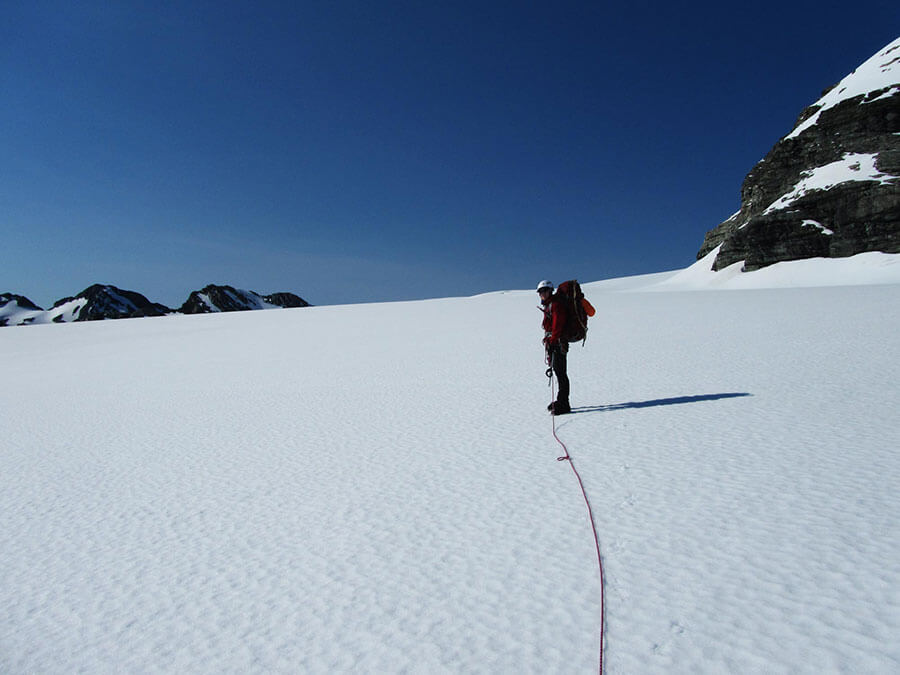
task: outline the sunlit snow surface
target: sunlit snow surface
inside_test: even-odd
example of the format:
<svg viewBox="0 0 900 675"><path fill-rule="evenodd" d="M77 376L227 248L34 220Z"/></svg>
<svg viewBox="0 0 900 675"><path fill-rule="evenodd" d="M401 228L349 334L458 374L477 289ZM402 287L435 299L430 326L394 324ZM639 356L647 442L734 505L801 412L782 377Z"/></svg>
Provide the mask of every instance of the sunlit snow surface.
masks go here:
<svg viewBox="0 0 900 675"><path fill-rule="evenodd" d="M145 672L437 672L596 673L600 592L592 537L579 488L552 437L535 293L517 290L471 298L11 328L0 331L0 552L0 673ZM569 359L575 415L559 418L558 428L582 474L595 512L606 572L607 673L887 673L900 671L900 424L900 283L888 282L897 256L883 256L877 270L859 255L842 274L873 285L709 291L708 268L585 285L597 311L585 347L574 346ZM832 261L805 261L760 285L816 285Z"/></svg>
<svg viewBox="0 0 900 675"><path fill-rule="evenodd" d="M716 247L702 259L686 269L676 272L653 275L651 283L644 282L647 277L634 277L632 282L627 278L603 284L618 283L634 290L650 291L736 289L754 289L885 284L900 284L900 254L886 254L879 252L868 252L845 258L815 258L781 262L749 273L742 273L743 260L717 272L712 271L712 265L721 247ZM804 221L804 225L818 227L824 236L830 236L831 232L814 221Z"/></svg>

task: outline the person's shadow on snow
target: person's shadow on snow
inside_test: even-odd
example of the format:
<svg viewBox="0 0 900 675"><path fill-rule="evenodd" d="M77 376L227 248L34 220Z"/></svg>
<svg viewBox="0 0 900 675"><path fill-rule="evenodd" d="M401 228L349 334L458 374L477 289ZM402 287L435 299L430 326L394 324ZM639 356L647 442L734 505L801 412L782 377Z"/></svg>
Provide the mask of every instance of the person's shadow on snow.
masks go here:
<svg viewBox="0 0 900 675"><path fill-rule="evenodd" d="M588 406L572 407L571 414L614 411L618 410L643 408L704 402L731 398L746 397L753 395L745 392L743 393L725 393L676 397L635 402L629 402L597 406Z"/></svg>

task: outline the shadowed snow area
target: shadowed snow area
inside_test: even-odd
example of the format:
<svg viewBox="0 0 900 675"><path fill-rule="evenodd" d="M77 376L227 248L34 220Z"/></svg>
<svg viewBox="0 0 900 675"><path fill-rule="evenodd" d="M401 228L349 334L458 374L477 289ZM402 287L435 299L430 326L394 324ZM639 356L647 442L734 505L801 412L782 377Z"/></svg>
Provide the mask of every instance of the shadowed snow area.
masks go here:
<svg viewBox="0 0 900 675"><path fill-rule="evenodd" d="M0 672L428 672L596 673L600 590L593 544L582 496L552 437L536 294L516 290L469 298L28 327L0 330L0 551ZM900 374L900 284L682 292L667 274L584 285L596 311L585 346L573 345L569 360L574 413L556 424L585 482L597 522L606 573L607 673L746 673L897 672L900 668L900 427L897 423ZM704 283L696 269L685 285L696 289Z"/></svg>

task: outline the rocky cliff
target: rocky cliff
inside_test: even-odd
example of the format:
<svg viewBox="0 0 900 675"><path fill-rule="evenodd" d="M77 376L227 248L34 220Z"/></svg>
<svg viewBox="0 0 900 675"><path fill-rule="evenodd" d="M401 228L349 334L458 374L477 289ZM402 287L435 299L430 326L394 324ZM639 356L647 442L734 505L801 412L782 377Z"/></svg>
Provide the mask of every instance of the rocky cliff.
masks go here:
<svg viewBox="0 0 900 675"><path fill-rule="evenodd" d="M715 252L714 271L742 261L746 272L781 261L815 257L844 257L867 251L900 252L900 37L824 93L818 101L802 111L792 131L779 141L743 180L741 210L707 233L697 259Z"/></svg>

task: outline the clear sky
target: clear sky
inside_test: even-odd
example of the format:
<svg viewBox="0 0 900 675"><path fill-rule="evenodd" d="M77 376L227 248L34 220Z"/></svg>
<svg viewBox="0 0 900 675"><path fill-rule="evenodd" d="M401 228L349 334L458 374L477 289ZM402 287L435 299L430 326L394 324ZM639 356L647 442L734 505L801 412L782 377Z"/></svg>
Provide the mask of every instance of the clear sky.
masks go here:
<svg viewBox="0 0 900 675"><path fill-rule="evenodd" d="M44 307L93 283L110 283L175 307L208 282L267 292L292 291L317 304L410 299L533 287L540 278L593 280L681 268L692 263L706 231L738 210L742 178L792 126L801 109L900 33L899 2L543 2L203 1L6 0L0 8L0 292L20 293Z"/></svg>

